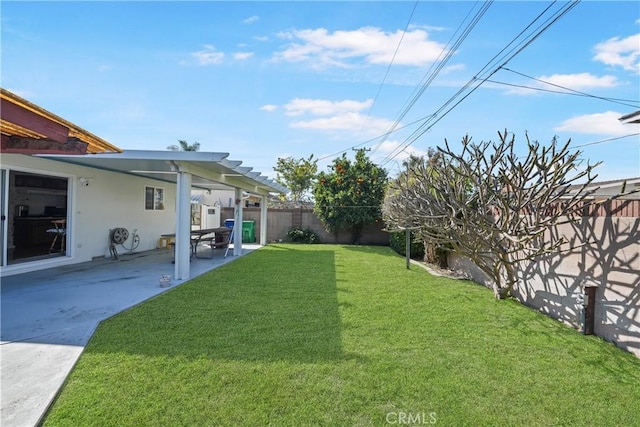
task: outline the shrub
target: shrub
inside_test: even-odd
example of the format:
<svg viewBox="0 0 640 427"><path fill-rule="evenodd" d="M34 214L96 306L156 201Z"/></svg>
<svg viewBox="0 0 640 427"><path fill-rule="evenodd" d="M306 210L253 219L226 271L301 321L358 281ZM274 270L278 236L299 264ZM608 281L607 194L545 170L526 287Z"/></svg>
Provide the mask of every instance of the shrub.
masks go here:
<svg viewBox="0 0 640 427"><path fill-rule="evenodd" d="M298 227L294 227L287 232L287 237L290 242L299 243L318 243L319 239L317 235L313 230L309 229L302 229Z"/></svg>
<svg viewBox="0 0 640 427"><path fill-rule="evenodd" d="M395 232L391 233L390 240L390 246L393 250L401 255L405 256L406 254L405 248L406 248L406 240L405 232ZM411 233L410 237L411 241L410 248L411 254L411 258L416 259L422 260L424 257L425 251L423 242L412 233Z"/></svg>

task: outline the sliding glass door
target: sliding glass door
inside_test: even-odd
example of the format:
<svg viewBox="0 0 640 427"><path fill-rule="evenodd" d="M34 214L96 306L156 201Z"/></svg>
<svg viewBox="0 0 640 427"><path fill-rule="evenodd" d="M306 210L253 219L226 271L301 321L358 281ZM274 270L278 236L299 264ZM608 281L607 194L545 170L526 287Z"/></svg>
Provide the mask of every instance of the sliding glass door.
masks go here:
<svg viewBox="0 0 640 427"><path fill-rule="evenodd" d="M5 169L1 169L0 172L0 266L5 266L7 261L6 245L7 227L7 196L6 198L7 190L7 177L6 179L7 173Z"/></svg>
<svg viewBox="0 0 640 427"><path fill-rule="evenodd" d="M67 216L68 190L69 183L67 178L11 170L8 174L8 200L6 213L7 235L3 242L6 242L8 265L67 255Z"/></svg>

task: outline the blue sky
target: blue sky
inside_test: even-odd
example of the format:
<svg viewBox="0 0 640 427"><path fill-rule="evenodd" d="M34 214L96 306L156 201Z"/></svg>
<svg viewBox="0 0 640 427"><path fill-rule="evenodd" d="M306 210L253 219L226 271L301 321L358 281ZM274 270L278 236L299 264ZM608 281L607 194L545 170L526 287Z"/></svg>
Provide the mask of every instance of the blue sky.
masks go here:
<svg viewBox="0 0 640 427"><path fill-rule="evenodd" d="M421 154L447 140L455 147L466 133L476 141L497 139L497 132L508 129L524 147L525 133L544 144L554 136L584 151L584 160L605 162L598 170L601 180L640 176L640 125L620 125L618 117L640 109L640 2L581 1L534 39L545 20L561 12L568 3L497 1L491 4L461 1L333 2L1 2L2 86L125 149L163 150L181 139L200 142L202 151L222 151L271 177L277 157L319 157L322 171L334 154L356 147L371 148L370 156L394 174L408 154ZM592 96L576 96L520 87L563 91L558 85ZM543 19L526 28L540 14Z"/></svg>

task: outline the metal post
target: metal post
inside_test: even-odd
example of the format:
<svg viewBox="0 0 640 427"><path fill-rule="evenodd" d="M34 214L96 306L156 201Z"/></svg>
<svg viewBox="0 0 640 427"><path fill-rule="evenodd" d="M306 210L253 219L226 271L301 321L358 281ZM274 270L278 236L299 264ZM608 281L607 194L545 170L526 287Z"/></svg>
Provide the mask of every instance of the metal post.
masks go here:
<svg viewBox="0 0 640 427"><path fill-rule="evenodd" d="M588 285L584 287L585 296L584 297L584 318L583 335L594 335L595 313L595 305L597 285Z"/></svg>
<svg viewBox="0 0 640 427"><path fill-rule="evenodd" d="M409 228L405 228L405 240L406 264L406 268L410 270L410 232Z"/></svg>

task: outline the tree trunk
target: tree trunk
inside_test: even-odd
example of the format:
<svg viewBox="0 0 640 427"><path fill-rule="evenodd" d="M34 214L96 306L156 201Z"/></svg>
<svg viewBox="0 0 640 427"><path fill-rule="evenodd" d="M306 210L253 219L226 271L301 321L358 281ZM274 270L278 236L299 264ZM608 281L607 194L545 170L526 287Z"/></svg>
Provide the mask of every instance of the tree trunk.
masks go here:
<svg viewBox="0 0 640 427"><path fill-rule="evenodd" d="M496 299L505 299L509 297L510 295L510 288L506 287L503 287L499 288L495 286L494 287L494 295Z"/></svg>
<svg viewBox="0 0 640 427"><path fill-rule="evenodd" d="M425 240L424 245L425 251L424 260L429 263L436 264L438 263L436 252L436 245L430 242L426 241Z"/></svg>
<svg viewBox="0 0 640 427"><path fill-rule="evenodd" d="M363 224L356 224L358 225L354 225L351 229L351 243L355 245L356 245L360 244L360 240L362 235Z"/></svg>
<svg viewBox="0 0 640 427"><path fill-rule="evenodd" d="M501 255L501 263L504 267L506 274L506 282L504 287L501 281L497 281L494 287L494 294L497 299L505 299L511 296L511 291L516 282L513 266L508 254L503 252ZM500 279L500 263L496 263L494 266L494 275Z"/></svg>

